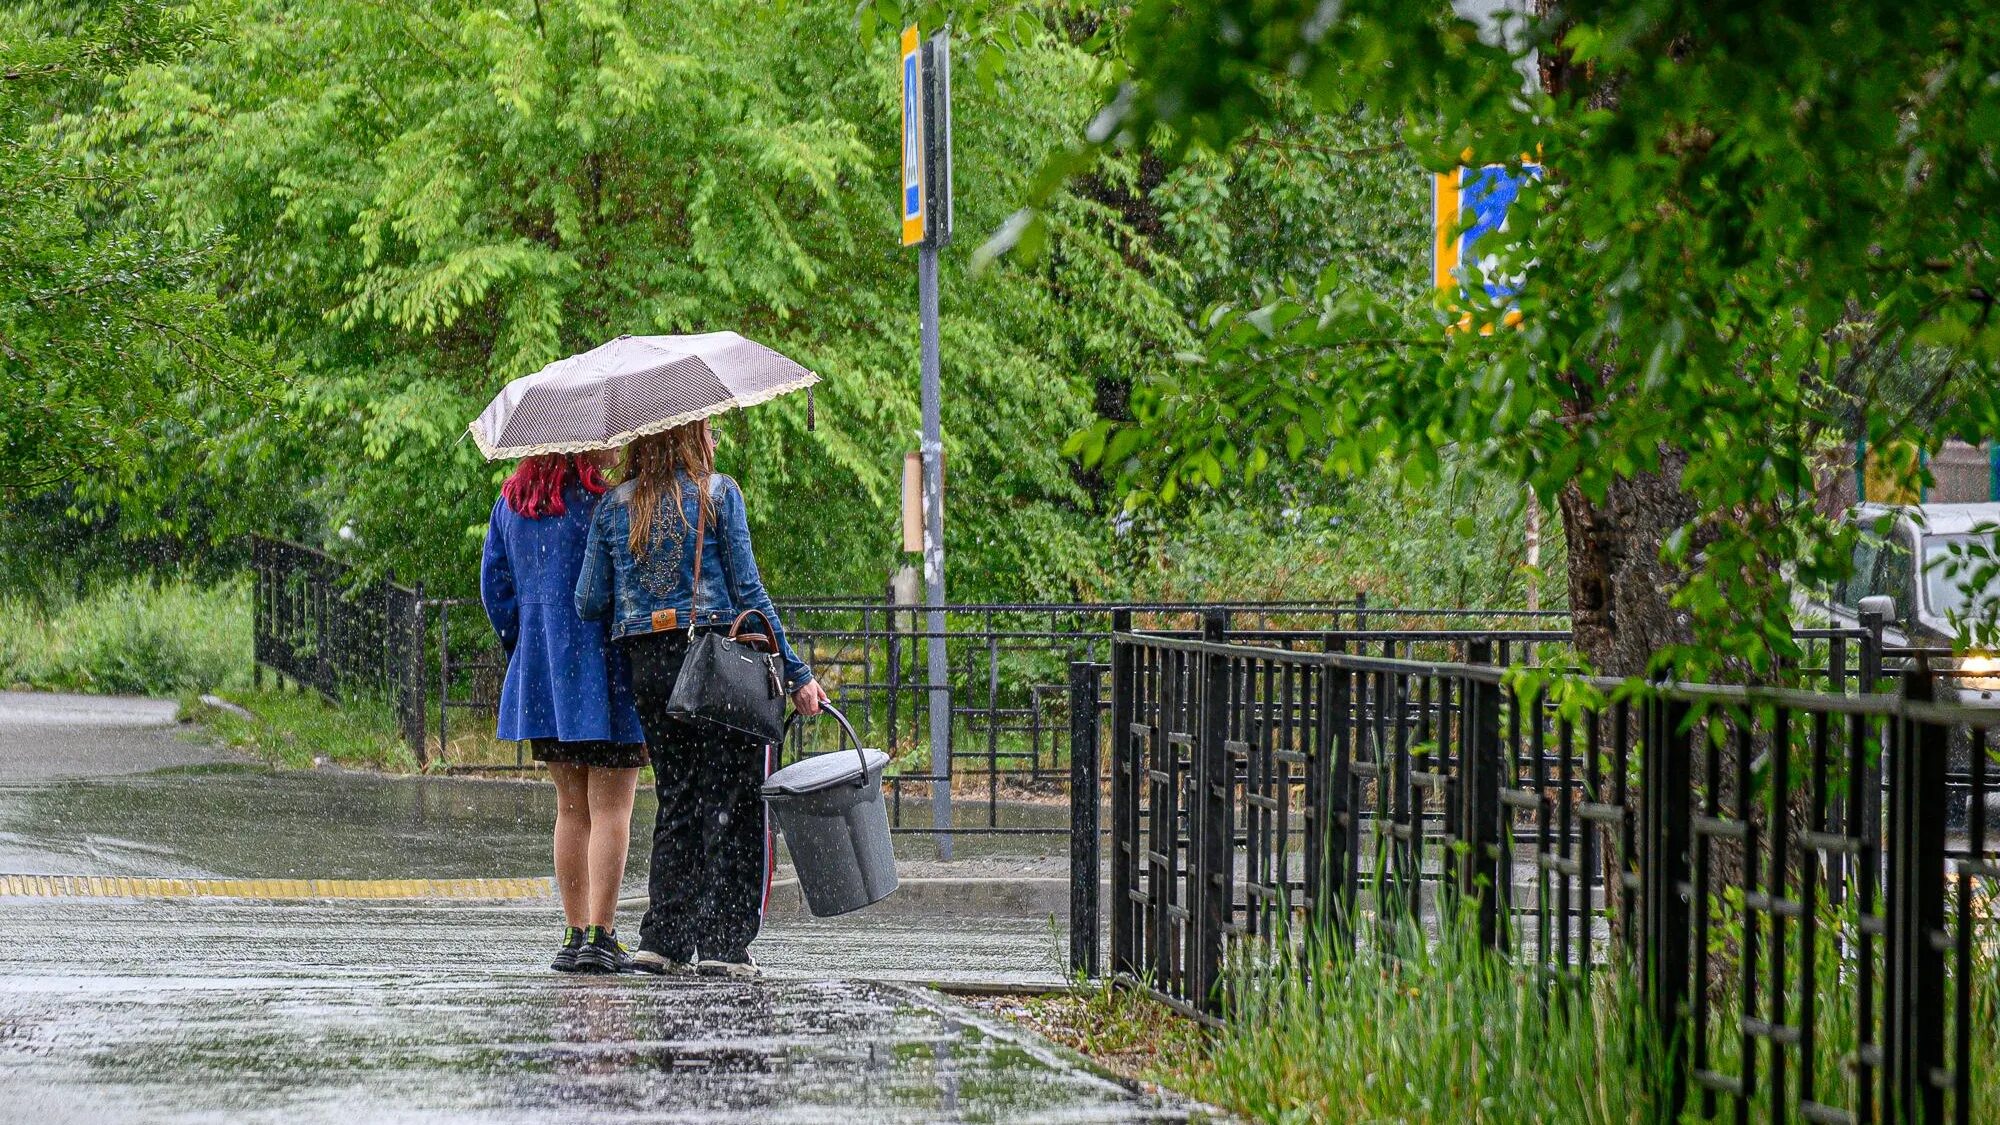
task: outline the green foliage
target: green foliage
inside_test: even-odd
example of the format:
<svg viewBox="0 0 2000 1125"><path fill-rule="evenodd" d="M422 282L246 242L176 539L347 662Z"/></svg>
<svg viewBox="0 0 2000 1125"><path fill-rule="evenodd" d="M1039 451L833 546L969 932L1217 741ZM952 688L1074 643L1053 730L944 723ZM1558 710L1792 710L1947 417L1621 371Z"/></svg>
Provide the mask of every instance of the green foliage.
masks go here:
<svg viewBox="0 0 2000 1125"><path fill-rule="evenodd" d="M251 713L247 718L225 709L210 707L193 699L183 700L183 714L201 724L226 743L284 767L313 769L322 758L338 765L412 773L416 767L415 759L400 738L392 709L386 702L362 697L331 705L315 692L272 688L260 692L238 688L220 694Z"/></svg>
<svg viewBox="0 0 2000 1125"><path fill-rule="evenodd" d="M219 395L256 395L263 382L265 358L233 336L220 314L211 289L225 240L214 228L172 229L156 199L139 190L121 162L94 158L45 126L52 114L90 106L102 85L135 68L168 64L209 44L214 27L202 12L179 4L137 0L83 3L48 0L11 6L0 14L0 374L0 489L38 489L87 473L114 479L131 471L157 441L196 444L204 439L203 403Z"/></svg>
<svg viewBox="0 0 2000 1125"><path fill-rule="evenodd" d="M1190 1093L1260 1122L1334 1121L1639 1123L1652 1120L1653 1092L1663 1062L1650 1023L1623 973L1602 973L1581 987L1553 987L1466 941L1412 941L1396 955L1372 949L1325 954L1309 976L1243 962L1235 971L1241 1008L1184 1076Z"/></svg>
<svg viewBox="0 0 2000 1125"><path fill-rule="evenodd" d="M1454 446L1551 498L1572 485L1586 502L1604 503L1616 483L1666 468L1697 514L1664 552L1689 575L1675 596L1708 643L1678 660L1733 659L1758 672L1788 653L1789 584L1838 574L1850 545L1815 517L1810 502L1819 455L1857 424L1876 443L1927 421L1924 443L2000 432L2000 322L1994 318L2000 134L2000 41L1982 5L1948 1L1779 8L1619 0L1516 25L1515 46L1539 50L1555 88L1524 91L1516 55L1434 5L1145 1L1135 6L1107 73L1113 84L1086 140L1044 170L1039 199L1119 142L1151 141L1166 156L1235 151L1284 114L1292 91L1332 114L1366 109L1398 129L1414 162L1429 171L1538 153L1550 172L1510 212L1510 233L1481 242L1497 273L1526 272L1520 330L1456 331L1500 319L1483 301L1433 303L1350 282L1340 261L1255 307L1218 308L1196 362L1134 392L1134 427L1094 431L1082 451L1125 475L1140 500L1257 472L1267 463L1306 455L1354 472L1392 458L1421 473ZM989 254L1030 236L1034 222L1005 227Z"/></svg>
<svg viewBox="0 0 2000 1125"><path fill-rule="evenodd" d="M302 11L276 0L247 0L230 11L231 42L123 76L101 108L66 125L97 152L124 154L187 230L230 230L231 321L299 360L280 412L232 416L231 475L215 487L246 499L236 530L276 526L312 540L359 544L357 554L441 592L468 588L485 513L504 467L482 464L462 427L505 381L617 334L735 328L785 351L825 375L811 432L802 396L760 407L726 430L721 464L745 483L767 575L782 594L875 589L892 565L901 458L917 431L914 258L893 243L897 87L889 55L857 42L848 4L792 4L745 16L709 2L490 6L445 0L391 8L350 0ZM1093 497L1055 446L1091 419L1097 379L1127 380L1189 342L1181 309L1158 281L1175 267L1113 207L1079 194L1054 203L1056 265L967 277L958 251L946 259L943 320L956 596L1070 596L1102 530ZM959 90L958 204L966 229L996 226L1034 168L1086 104L1094 59L1037 24L1023 26L1005 79ZM305 512L272 505L271 496L306 500Z"/></svg>
<svg viewBox="0 0 2000 1125"><path fill-rule="evenodd" d="M93 693L177 696L248 684L252 664L250 605L248 583L237 581L214 587L199 587L185 581L130 579L97 588L83 597L51 605L32 603L12 596L0 600L0 685Z"/></svg>
<svg viewBox="0 0 2000 1125"><path fill-rule="evenodd" d="M1524 532L1524 491L1470 465L1450 460L1439 477L1413 484L1384 467L1338 488L1318 480L1286 481L1273 472L1253 487L1226 488L1217 500L1184 513L1134 512L1134 535L1156 543L1134 570L1134 597L1151 600L1332 600L1365 593L1375 605L1438 608L1526 606L1529 579ZM1543 605L1562 605L1565 555L1552 519L1545 519L1538 583Z"/></svg>

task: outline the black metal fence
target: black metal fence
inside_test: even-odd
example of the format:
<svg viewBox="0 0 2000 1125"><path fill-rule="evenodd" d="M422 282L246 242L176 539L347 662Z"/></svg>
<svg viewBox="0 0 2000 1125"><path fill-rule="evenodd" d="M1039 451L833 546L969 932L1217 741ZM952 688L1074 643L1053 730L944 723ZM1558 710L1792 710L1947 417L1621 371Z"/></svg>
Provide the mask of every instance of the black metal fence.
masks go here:
<svg viewBox="0 0 2000 1125"><path fill-rule="evenodd" d="M928 633L921 607L897 606L884 597L793 602L779 608L795 646L869 743L889 751L895 764L885 782L894 828L903 833L965 832L1060 837L1070 831L1066 807L1071 789L1069 664L1107 659L1114 613L1163 635L1197 637L1204 613L1224 613L1229 635L1283 647L1318 648L1335 639L1389 656L1456 659L1472 637L1487 638L1510 658L1528 661L1568 640L1562 613L1369 606L1366 600L1283 603L961 604L946 609L951 786L957 793L947 829L936 824L931 797L946 775L929 745ZM254 545L258 661L337 700L371 693L394 704L404 739L421 765L434 770L524 770L534 768L518 747L496 760L489 736L505 665L477 599L433 598L386 580L362 580L356 569L309 548L259 538Z"/></svg>
<svg viewBox="0 0 2000 1125"><path fill-rule="evenodd" d="M285 541L256 537L252 538L253 613L253 655L257 683L266 667L337 702L365 694L394 703L403 737L414 749L423 746L422 684L424 679L422 593L386 579L365 580L351 567L317 550Z"/></svg>
<svg viewBox="0 0 2000 1125"><path fill-rule="evenodd" d="M1114 613L1122 613L1166 635L1197 636L1203 613L1224 613L1231 635L1279 645L1320 645L1330 636L1362 637L1389 652L1447 657L1470 636L1492 636L1524 650L1567 643L1566 630L1527 626L1565 623L1561 613L1370 607L1363 598L1352 602L1063 604L958 604L946 608L950 774L931 752L928 719L932 688L926 669L927 632L922 608L858 599L787 603L778 607L790 639L867 743L887 750L894 763L884 781L893 831L903 834L969 834L1059 837L1070 832L1066 806L1071 786L1069 664L1106 658ZM429 678L430 752L440 761L458 732L489 727L504 663L474 599L424 601L433 672ZM937 823L931 798L947 776L956 795L947 827ZM1523 626L1509 630L1390 627L1456 621ZM533 768L519 762L468 766L479 770Z"/></svg>
<svg viewBox="0 0 2000 1125"><path fill-rule="evenodd" d="M1781 1121L1976 1121L1975 1079L1992 1058L2000 955L2000 826L1994 802L2000 779L1989 728L2000 725L2000 710L1936 704L1927 667L1900 674L1901 694L1825 693L1683 685L1638 690L1610 681L1556 680L1537 693L1521 673L1502 670L1492 639L1473 639L1453 662L1362 655L1339 637L1315 651L1229 643L1215 617L1201 639L1117 632L1109 648L1110 972L1203 1019L1227 1018L1231 950L1290 949L1310 939L1339 947L1462 924L1488 946L1556 982L1606 971L1630 972L1673 1046L1672 1104ZM1096 968L1096 802L1077 801L1072 955L1080 969ZM1096 752L1099 664L1073 669L1078 760Z"/></svg>

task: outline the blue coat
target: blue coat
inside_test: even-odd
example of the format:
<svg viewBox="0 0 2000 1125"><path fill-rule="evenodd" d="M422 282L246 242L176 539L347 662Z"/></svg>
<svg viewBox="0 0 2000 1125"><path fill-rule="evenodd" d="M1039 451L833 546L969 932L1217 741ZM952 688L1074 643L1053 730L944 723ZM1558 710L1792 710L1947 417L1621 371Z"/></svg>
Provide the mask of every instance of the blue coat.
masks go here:
<svg viewBox="0 0 2000 1125"><path fill-rule="evenodd" d="M598 740L642 744L644 735L633 700L625 658L609 644L605 622L580 620L575 611L573 596L598 498L572 482L564 491L566 515L529 519L514 512L503 498L495 502L488 526L481 568L481 600L509 661L499 703L497 738L508 740L551 738L566 742Z"/></svg>

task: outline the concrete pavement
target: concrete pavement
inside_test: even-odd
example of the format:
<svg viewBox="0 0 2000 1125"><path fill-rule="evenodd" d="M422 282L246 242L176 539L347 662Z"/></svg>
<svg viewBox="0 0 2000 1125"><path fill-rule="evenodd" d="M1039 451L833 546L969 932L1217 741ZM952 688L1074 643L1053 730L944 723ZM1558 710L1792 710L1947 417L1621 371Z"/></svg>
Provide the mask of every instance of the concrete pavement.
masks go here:
<svg viewBox="0 0 2000 1125"><path fill-rule="evenodd" d="M99 883L0 898L0 1120L69 1121L827 1121L1173 1121L1202 1119L1200 1110L1131 1091L1063 1051L966 1010L914 981L1047 983L1060 978L1062 938L1044 915L928 918L866 911L839 920L773 917L755 950L771 976L760 983L561 976L545 969L559 926L553 901L77 897ZM547 787L447 779L265 771L157 725L159 712L118 704L99 715L85 703L6 700L0 725L0 873L355 880L370 888L412 879L531 879L547 873ZM46 721L62 709L80 716L74 723ZM49 763L65 747L88 752Z"/></svg>
<svg viewBox="0 0 2000 1125"><path fill-rule="evenodd" d="M179 709L175 701L49 693L0 691L0 784L142 773L162 769L249 760L239 753L188 737L176 724Z"/></svg>

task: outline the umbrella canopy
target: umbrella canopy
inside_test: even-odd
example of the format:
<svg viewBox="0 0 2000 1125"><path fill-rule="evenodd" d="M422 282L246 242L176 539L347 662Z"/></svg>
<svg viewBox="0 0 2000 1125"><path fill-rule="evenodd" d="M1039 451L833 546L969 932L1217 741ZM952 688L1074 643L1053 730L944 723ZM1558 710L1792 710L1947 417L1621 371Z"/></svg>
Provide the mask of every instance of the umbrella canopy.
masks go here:
<svg viewBox="0 0 2000 1125"><path fill-rule="evenodd" d="M514 380L497 395L468 429L488 460L617 448L635 439L812 386L819 377L782 354L730 331L678 336L623 336L589 351L553 363L534 374Z"/></svg>

